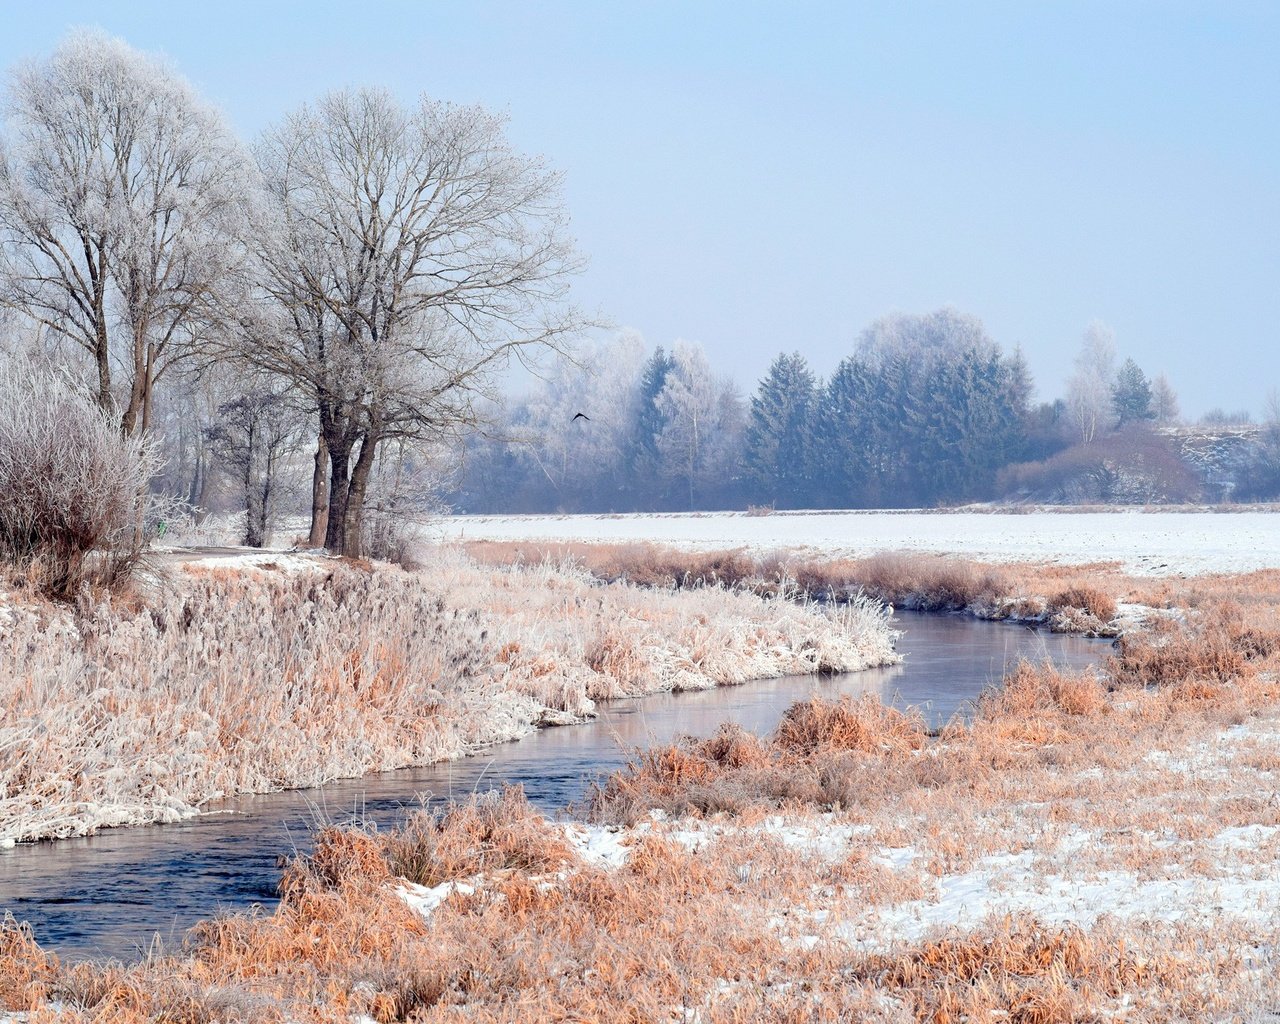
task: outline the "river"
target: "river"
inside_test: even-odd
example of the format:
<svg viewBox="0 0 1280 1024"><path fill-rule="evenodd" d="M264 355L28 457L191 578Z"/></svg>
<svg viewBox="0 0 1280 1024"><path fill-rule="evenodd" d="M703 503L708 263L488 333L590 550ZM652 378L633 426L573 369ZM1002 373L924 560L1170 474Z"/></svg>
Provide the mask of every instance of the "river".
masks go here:
<svg viewBox="0 0 1280 1024"><path fill-rule="evenodd" d="M0 852L0 909L30 923L42 945L72 959L92 956L136 959L158 934L167 946L179 942L188 927L220 910L274 904L279 857L306 847L315 823L363 818L387 827L421 804L512 783L522 784L531 802L552 814L582 797L591 780L620 766L633 748L684 734L707 735L729 720L759 733L772 730L787 707L806 696L874 693L904 705L920 705L935 726L964 711L969 702L1018 658L1049 659L1061 667L1084 667L1101 659L1108 642L1039 632L1023 627L962 617L897 613L901 665L832 677L794 676L708 690L602 703L598 719L583 725L544 730L474 758L338 782L319 790L299 790L221 802L204 815L176 824L110 830L88 838L31 844Z"/></svg>

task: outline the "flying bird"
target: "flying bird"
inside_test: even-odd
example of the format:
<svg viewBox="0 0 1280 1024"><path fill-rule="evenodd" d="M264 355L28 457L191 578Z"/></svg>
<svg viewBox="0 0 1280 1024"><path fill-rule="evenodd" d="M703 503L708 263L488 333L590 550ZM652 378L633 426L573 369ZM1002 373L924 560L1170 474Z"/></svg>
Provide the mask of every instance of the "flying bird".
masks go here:
<svg viewBox="0 0 1280 1024"><path fill-rule="evenodd" d="M581 412L577 412L570 422L574 422L580 419L590 422L590 418Z"/></svg>

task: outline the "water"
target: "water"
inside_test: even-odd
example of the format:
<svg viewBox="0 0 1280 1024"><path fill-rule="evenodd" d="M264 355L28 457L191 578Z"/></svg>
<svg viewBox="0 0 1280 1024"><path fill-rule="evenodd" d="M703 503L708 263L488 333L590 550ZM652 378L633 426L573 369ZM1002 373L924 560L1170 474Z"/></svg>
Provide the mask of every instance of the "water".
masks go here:
<svg viewBox="0 0 1280 1024"><path fill-rule="evenodd" d="M0 853L0 910L30 922L40 943L72 959L86 956L137 957L158 934L166 944L176 943L193 923L218 911L274 903L279 857L305 847L316 822L364 817L387 827L422 803L519 782L532 802L551 813L582 797L591 780L622 765L630 749L683 734L707 735L729 720L760 733L772 730L787 707L806 696L874 693L903 704L922 705L931 723L940 724L959 712L1009 664L1023 657L1079 668L1099 660L1107 642L1040 633L1020 627L957 617L904 614L896 616L904 664L834 677L790 677L707 691L660 695L602 705L599 719L586 725L544 730L481 756L420 769L407 769L336 783L324 789L287 792L223 802L210 814L178 824L111 830L89 838L22 846Z"/></svg>

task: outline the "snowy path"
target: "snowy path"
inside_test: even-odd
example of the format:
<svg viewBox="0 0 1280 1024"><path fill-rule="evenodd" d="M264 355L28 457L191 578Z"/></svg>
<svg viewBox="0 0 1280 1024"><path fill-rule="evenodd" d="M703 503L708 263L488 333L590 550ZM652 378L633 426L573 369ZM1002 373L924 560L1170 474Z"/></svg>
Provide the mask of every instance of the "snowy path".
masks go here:
<svg viewBox="0 0 1280 1024"><path fill-rule="evenodd" d="M759 551L784 548L807 549L817 553L863 556L887 549L950 553L987 561L1027 561L1078 564L1119 560L1129 572L1146 575L1198 574L1280 568L1280 514L1256 511L1234 513L1117 511L1113 512L939 513L910 511L902 512L780 512L754 517L740 512L664 514L525 516L454 516L434 521L432 534L453 540L658 542L703 549L744 547Z"/></svg>

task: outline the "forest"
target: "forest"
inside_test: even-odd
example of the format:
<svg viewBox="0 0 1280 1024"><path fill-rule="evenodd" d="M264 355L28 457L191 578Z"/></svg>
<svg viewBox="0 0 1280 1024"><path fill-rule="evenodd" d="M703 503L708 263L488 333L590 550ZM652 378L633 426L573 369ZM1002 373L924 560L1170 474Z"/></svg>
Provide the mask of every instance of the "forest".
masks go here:
<svg viewBox="0 0 1280 1024"><path fill-rule="evenodd" d="M937 507L998 500L1075 504L1261 501L1280 495L1280 426L1275 407L1260 425L1246 412L1211 412L1192 425L1180 419L1176 393L1163 374L1150 378L1131 358L1118 363L1113 333L1102 323L1087 328L1064 397L1036 404L1032 374L1020 350L1004 350L973 316L946 307L928 314L890 314L869 325L828 379L820 379L801 352L780 353L748 398L728 375L717 374L698 345L685 342L649 350L638 335L629 332L564 360L526 397L495 410L496 432L470 438L448 501L469 512L593 512L755 509Z"/></svg>

